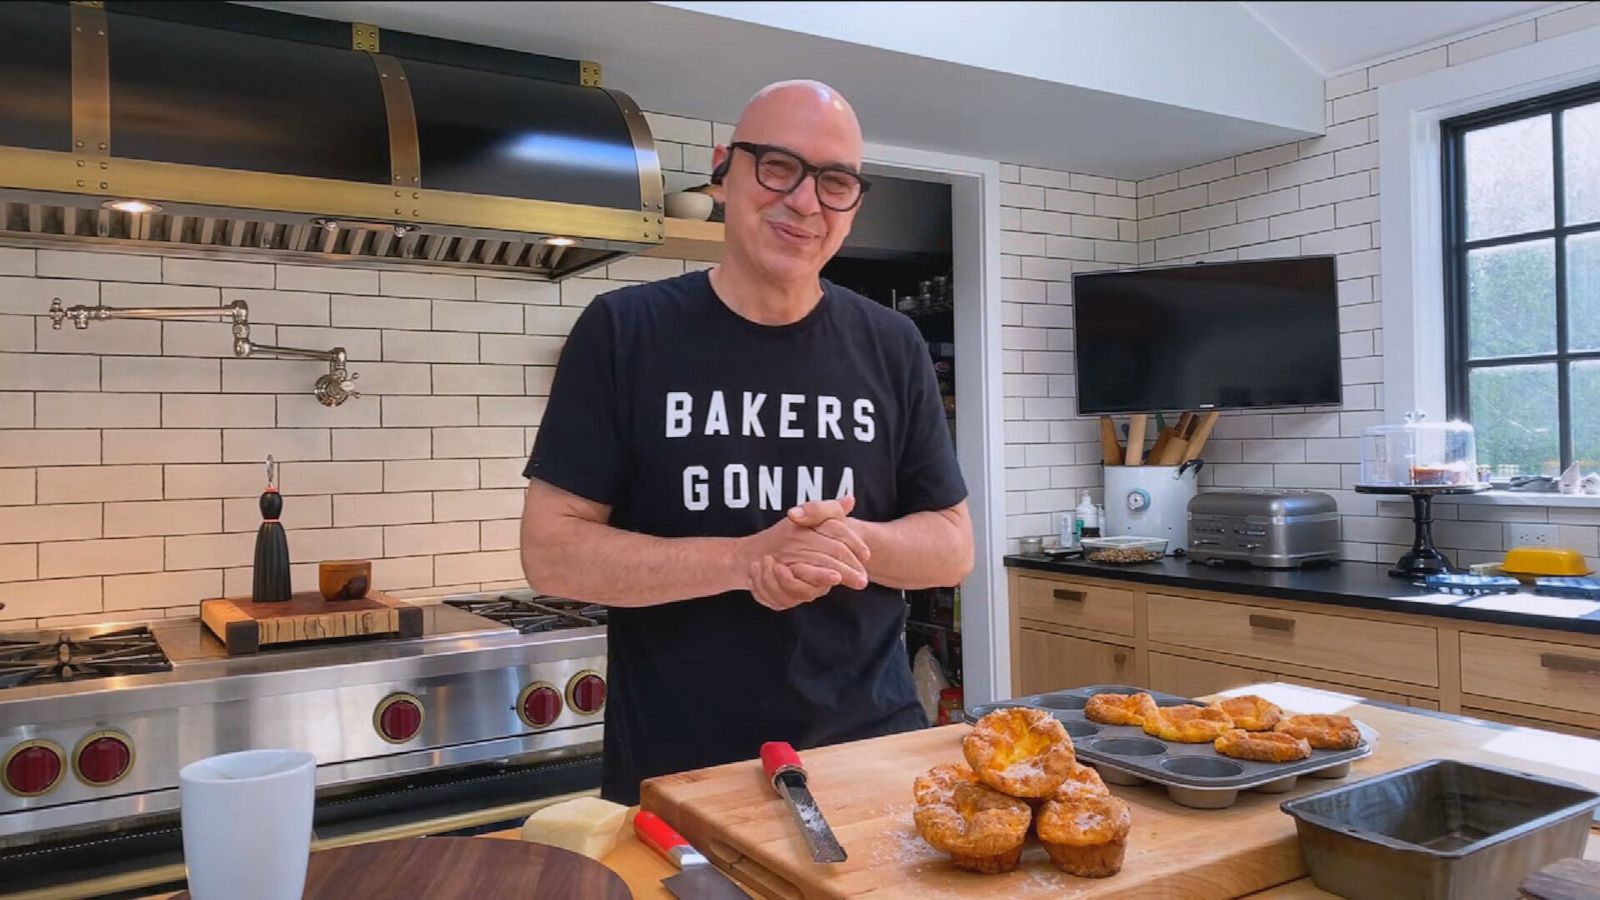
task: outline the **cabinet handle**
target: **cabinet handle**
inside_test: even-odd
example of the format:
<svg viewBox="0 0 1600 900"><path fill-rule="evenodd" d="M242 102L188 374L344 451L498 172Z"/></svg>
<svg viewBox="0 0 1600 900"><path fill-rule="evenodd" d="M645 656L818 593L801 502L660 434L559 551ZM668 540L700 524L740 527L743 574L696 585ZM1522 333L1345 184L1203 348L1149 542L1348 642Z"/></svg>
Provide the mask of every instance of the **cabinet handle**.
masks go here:
<svg viewBox="0 0 1600 900"><path fill-rule="evenodd" d="M1594 675L1600 675L1600 659L1596 659L1555 653L1542 653L1540 658L1542 667L1553 670Z"/></svg>
<svg viewBox="0 0 1600 900"><path fill-rule="evenodd" d="M1296 621L1290 618L1257 614L1250 614L1248 618L1249 624L1253 627L1288 632L1293 632Z"/></svg>
<svg viewBox="0 0 1600 900"><path fill-rule="evenodd" d="M1085 601L1085 593L1082 591L1072 590L1061 588L1057 588L1052 591L1053 597L1058 600L1066 601L1081 602Z"/></svg>
<svg viewBox="0 0 1600 900"><path fill-rule="evenodd" d="M1121 651L1114 653L1113 658L1114 663L1119 666L1125 663L1127 659L1127 654Z"/></svg>

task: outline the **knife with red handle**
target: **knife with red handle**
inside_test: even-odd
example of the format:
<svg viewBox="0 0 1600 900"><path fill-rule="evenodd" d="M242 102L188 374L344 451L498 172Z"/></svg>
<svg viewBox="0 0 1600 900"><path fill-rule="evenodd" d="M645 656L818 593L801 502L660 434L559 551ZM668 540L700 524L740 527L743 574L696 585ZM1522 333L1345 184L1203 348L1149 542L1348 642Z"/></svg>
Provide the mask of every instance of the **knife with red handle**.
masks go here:
<svg viewBox="0 0 1600 900"><path fill-rule="evenodd" d="M681 835L657 815L647 811L639 811L633 821L634 831L639 840L663 856L681 871L661 881L663 886L681 900L748 900L749 895L718 870Z"/></svg>
<svg viewBox="0 0 1600 900"><path fill-rule="evenodd" d="M761 745L760 754L765 775L777 793L786 800L801 830L813 861L819 863L833 863L846 861L847 856L819 809L807 786L807 776L800 757L791 745L785 742L768 742Z"/></svg>

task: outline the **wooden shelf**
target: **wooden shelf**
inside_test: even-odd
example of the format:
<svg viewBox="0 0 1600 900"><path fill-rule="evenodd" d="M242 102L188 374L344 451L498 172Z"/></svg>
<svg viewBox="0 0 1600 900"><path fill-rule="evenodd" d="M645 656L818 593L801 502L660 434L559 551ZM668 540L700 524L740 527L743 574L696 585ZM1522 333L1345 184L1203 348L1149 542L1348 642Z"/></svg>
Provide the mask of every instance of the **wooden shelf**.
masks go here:
<svg viewBox="0 0 1600 900"><path fill-rule="evenodd" d="M716 262L722 259L724 244L724 225L720 223L674 218L665 218L665 239L662 244L644 251L640 255L651 257Z"/></svg>

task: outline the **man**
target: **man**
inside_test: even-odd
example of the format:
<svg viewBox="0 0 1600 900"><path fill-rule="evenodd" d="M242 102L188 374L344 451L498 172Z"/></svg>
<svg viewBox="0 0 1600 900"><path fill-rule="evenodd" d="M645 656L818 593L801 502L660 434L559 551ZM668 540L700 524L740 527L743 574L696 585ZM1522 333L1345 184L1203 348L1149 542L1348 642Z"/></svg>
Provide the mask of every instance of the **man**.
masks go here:
<svg viewBox="0 0 1600 900"><path fill-rule="evenodd" d="M755 757L762 741L787 740L799 749L926 726L902 647L904 589L957 584L971 568L973 545L964 493L926 345L906 318L818 277L848 233L866 185L860 174L863 141L853 110L834 90L814 81L770 85L748 103L728 146L715 148L713 178L725 191L725 260L713 269L600 295L579 317L563 350L540 431L525 473L530 479L522 527L522 556L529 583L544 593L610 605L603 797L632 805L642 778Z"/></svg>

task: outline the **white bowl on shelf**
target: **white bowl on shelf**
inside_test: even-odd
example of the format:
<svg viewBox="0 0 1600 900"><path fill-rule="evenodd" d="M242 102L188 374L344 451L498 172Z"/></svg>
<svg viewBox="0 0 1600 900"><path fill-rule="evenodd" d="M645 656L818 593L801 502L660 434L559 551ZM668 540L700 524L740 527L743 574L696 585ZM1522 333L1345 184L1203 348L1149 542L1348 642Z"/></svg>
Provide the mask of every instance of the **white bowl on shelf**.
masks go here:
<svg viewBox="0 0 1600 900"><path fill-rule="evenodd" d="M667 193L664 198L665 212L668 217L701 221L707 220L713 211L714 201L710 195L693 191Z"/></svg>

